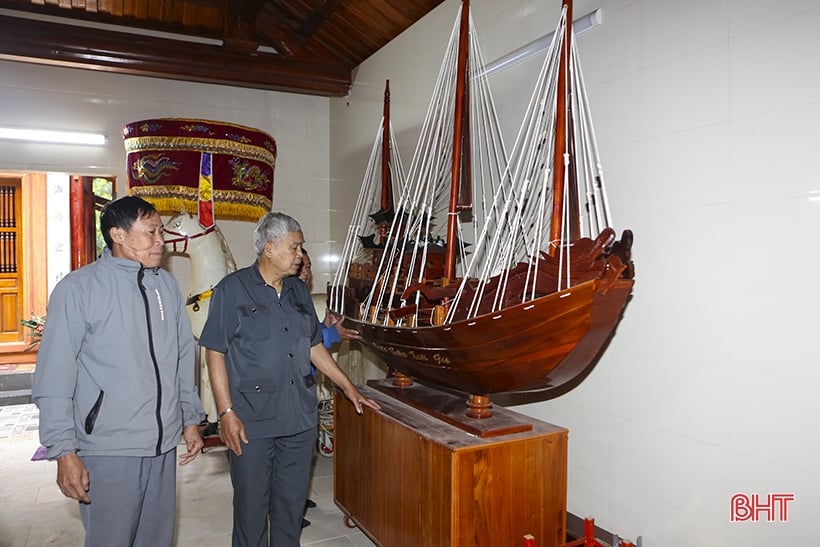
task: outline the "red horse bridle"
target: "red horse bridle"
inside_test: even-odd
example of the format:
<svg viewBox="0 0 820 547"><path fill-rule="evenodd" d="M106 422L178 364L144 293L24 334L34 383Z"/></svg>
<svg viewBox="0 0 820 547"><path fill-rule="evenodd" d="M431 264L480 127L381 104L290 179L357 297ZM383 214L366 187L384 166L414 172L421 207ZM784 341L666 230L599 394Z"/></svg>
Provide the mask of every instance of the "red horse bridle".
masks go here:
<svg viewBox="0 0 820 547"><path fill-rule="evenodd" d="M204 230L193 235L185 234L166 229L164 230L165 234L169 234L176 237L172 239L164 239L165 244L173 244L173 252L185 254L187 251L189 239L190 240L207 235L215 230L216 226L214 225ZM177 250L177 243L181 242L185 242L181 250Z"/></svg>

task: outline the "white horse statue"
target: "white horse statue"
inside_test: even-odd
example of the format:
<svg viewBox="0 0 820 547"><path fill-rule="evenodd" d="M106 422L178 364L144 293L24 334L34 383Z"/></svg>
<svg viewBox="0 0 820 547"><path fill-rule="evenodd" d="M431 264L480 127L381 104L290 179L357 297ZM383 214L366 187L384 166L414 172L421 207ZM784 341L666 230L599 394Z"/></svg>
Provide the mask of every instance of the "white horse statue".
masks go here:
<svg viewBox="0 0 820 547"><path fill-rule="evenodd" d="M226 275L236 270L235 261L223 235L216 225L206 229L201 227L196 217L187 213L181 213L168 220L164 225L165 239L165 247L169 252L188 256L191 262L191 272L186 307L195 338L198 340L206 321L213 287ZM210 384L204 357L199 353L200 369L200 396L209 420L216 422L217 411Z"/></svg>

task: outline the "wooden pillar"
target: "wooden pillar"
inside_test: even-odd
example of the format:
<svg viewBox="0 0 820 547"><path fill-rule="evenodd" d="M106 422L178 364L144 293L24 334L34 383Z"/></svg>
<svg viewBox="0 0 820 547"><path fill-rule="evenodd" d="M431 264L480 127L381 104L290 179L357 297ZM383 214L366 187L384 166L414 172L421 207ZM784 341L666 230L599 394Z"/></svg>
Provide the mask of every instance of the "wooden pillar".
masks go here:
<svg viewBox="0 0 820 547"><path fill-rule="evenodd" d="M74 270L96 260L96 230L94 200L92 184L92 178L73 175L70 178L70 216L71 238L71 269Z"/></svg>

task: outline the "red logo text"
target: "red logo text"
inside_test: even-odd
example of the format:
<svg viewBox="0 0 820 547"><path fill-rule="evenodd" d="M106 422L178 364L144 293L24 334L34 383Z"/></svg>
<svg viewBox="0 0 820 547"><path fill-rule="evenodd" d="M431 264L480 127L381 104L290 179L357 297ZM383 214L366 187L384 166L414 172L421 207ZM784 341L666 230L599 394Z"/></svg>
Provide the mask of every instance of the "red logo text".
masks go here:
<svg viewBox="0 0 820 547"><path fill-rule="evenodd" d="M788 522L788 502L795 500L795 495L791 493L771 493L765 496L754 494L750 495L739 493L731 496L730 507L730 522L743 522L747 521L756 522L760 521L773 522Z"/></svg>

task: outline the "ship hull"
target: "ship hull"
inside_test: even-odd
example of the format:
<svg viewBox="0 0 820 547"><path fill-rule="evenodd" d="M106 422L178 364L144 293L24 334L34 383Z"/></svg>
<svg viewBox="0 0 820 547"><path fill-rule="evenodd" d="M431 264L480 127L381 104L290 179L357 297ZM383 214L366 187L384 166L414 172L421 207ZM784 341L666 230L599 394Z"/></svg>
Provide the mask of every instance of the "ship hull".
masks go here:
<svg viewBox="0 0 820 547"><path fill-rule="evenodd" d="M361 336L361 341L384 360L388 366L420 381L474 394L487 394L538 389L557 390L586 375L613 334L632 289L633 279L594 279L565 290L472 319L441 326L415 328L378 325L348 319L347 324L354 326Z"/></svg>

